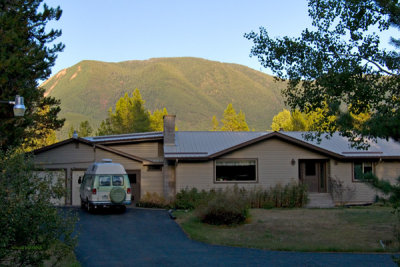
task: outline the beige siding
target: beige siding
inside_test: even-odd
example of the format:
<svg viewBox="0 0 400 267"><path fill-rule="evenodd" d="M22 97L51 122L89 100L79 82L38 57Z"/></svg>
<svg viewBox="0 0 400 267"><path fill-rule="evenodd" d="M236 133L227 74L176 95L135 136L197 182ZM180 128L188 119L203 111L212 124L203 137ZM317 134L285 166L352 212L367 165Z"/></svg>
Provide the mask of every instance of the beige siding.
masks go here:
<svg viewBox="0 0 400 267"><path fill-rule="evenodd" d="M394 161L390 162L380 161L375 166L375 170L376 176L382 179L390 181L391 183L395 183L398 181L396 180L400 175L400 162L398 161Z"/></svg>
<svg viewBox="0 0 400 267"><path fill-rule="evenodd" d="M158 142L145 142L141 143L128 144L116 145L110 145L109 147L129 154L144 158L156 158L160 156L159 153L159 146Z"/></svg>
<svg viewBox="0 0 400 267"><path fill-rule="evenodd" d="M148 192L151 193L156 193L161 196L163 196L163 180L162 171L147 171L147 167L143 166L141 169L141 196L142 196Z"/></svg>
<svg viewBox="0 0 400 267"><path fill-rule="evenodd" d="M91 163L95 160L93 151L94 151L93 147L81 143L78 145L70 143L63 146L57 147L53 149L46 151L35 156L35 163L39 165L41 164L48 165L48 164L55 165L59 165L64 166L64 164L72 165L77 164L83 165L87 167Z"/></svg>
<svg viewBox="0 0 400 267"><path fill-rule="evenodd" d="M299 159L327 159L327 157L277 139L270 139L222 156L221 158L254 159L258 160L258 181L255 183L238 183L239 186L250 188L257 186L270 187L279 183L283 185L292 182L298 182L299 176L299 167L298 165ZM179 162L176 174L177 191L187 187L195 187L199 189L206 189L224 187L227 185L232 185L235 183L220 184L222 183L214 183L214 164L212 160L204 163L189 163ZM295 165L290 164L293 158L295 161Z"/></svg>
<svg viewBox="0 0 400 267"><path fill-rule="evenodd" d="M334 200L338 202L353 203L369 203L374 201L377 194L377 191L364 182L354 181L353 178L353 162L340 162L332 160L330 166L331 170L331 174L330 178L338 180L343 182L343 198Z"/></svg>
<svg viewBox="0 0 400 267"><path fill-rule="evenodd" d="M208 161L203 163L185 163L181 162L177 164L176 171L176 193L186 188L196 188L200 190L209 190L215 186L213 182L213 161Z"/></svg>

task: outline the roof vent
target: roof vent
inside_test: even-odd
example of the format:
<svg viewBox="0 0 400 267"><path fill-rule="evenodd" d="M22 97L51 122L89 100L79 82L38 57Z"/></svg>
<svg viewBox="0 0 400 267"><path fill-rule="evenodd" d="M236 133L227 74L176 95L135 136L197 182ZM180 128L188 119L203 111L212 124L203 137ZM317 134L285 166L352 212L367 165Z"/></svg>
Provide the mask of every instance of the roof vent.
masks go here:
<svg viewBox="0 0 400 267"><path fill-rule="evenodd" d="M112 163L112 159L102 159L102 161L100 162L105 163Z"/></svg>

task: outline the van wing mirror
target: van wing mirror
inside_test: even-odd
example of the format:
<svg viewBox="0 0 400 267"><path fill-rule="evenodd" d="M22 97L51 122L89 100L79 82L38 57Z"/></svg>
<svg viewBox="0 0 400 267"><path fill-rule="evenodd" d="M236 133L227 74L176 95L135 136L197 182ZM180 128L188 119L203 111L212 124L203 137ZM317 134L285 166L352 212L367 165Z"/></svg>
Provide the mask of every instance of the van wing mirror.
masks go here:
<svg viewBox="0 0 400 267"><path fill-rule="evenodd" d="M78 184L81 184L82 182L82 177L80 175L78 179Z"/></svg>

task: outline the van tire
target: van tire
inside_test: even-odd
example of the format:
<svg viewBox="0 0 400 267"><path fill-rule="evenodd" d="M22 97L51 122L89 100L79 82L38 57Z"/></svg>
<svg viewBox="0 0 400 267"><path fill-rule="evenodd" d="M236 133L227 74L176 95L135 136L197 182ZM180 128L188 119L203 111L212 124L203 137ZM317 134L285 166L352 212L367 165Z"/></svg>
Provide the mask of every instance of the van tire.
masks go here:
<svg viewBox="0 0 400 267"><path fill-rule="evenodd" d="M125 199L126 198L126 194L124 189L119 187L114 187L110 192L110 198L113 203L118 204L122 203Z"/></svg>
<svg viewBox="0 0 400 267"><path fill-rule="evenodd" d="M87 212L92 213L93 212L93 208L92 204L88 203L90 202L88 201L87 200L86 205Z"/></svg>

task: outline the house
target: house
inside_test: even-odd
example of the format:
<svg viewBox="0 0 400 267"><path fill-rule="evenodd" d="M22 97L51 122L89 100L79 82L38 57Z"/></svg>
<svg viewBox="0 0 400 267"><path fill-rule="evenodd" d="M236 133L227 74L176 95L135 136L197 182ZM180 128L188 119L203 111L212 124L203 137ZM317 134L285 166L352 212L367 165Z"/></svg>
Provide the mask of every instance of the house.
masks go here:
<svg viewBox="0 0 400 267"><path fill-rule="evenodd" d="M370 203L374 201L378 192L359 179L361 173L373 172L380 178L394 182L400 175L400 144L392 140L379 139L376 143L372 141L368 150L359 150L351 148L347 139L335 133L330 139L323 138L321 142L306 140L301 132L225 132L175 131L175 115L166 115L164 119L164 131L80 138L75 137L34 151L36 167L46 172L63 176L68 193L62 205L80 205L78 179L92 162L107 158L122 164L129 175L135 202L147 192L156 193L167 198L172 197L182 189L195 187L201 191L235 185L251 189L258 185L267 188L279 183L283 185L293 182L306 184L310 193L321 203L325 197L338 202L342 201L355 204Z"/></svg>

